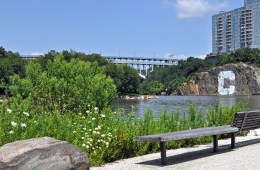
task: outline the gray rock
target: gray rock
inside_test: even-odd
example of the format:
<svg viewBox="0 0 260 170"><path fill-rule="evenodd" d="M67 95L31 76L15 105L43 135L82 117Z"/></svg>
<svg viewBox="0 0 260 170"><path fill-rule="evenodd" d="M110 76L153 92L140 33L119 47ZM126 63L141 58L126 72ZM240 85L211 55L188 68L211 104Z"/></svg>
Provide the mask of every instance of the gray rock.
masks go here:
<svg viewBox="0 0 260 170"><path fill-rule="evenodd" d="M239 63L237 64L228 64L223 66L217 67L211 69L207 72L203 72L201 73L195 78L188 83L185 84L176 91L175 93L179 95L224 95L219 93L219 81L220 73L222 72L226 72L226 71L230 72L234 75L234 79L230 79L230 77L226 77L222 79L224 79L223 88L227 88L227 89L233 86L235 87L234 92L232 95L256 95L260 94L260 68L249 65L243 63Z"/></svg>
<svg viewBox="0 0 260 170"><path fill-rule="evenodd" d="M87 157L84 152L77 147L67 143L66 141L61 141L48 137L44 137L42 138L37 138L25 140L17 141L5 145L0 148L0 169L3 170L64 170L84 170L89 169L89 161Z"/></svg>

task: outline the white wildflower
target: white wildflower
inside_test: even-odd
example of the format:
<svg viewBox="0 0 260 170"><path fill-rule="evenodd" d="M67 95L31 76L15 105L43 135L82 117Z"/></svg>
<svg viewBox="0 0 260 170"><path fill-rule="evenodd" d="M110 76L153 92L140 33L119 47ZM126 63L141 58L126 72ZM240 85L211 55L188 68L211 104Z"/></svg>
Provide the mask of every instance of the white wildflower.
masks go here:
<svg viewBox="0 0 260 170"><path fill-rule="evenodd" d="M86 139L84 138L86 137L81 137L82 140Z"/></svg>
<svg viewBox="0 0 260 170"><path fill-rule="evenodd" d="M73 131L73 133L76 133L76 131Z"/></svg>
<svg viewBox="0 0 260 170"><path fill-rule="evenodd" d="M100 108L97 107L95 107L94 110L96 111Z"/></svg>
<svg viewBox="0 0 260 170"><path fill-rule="evenodd" d="M87 110L86 113L89 113L91 111Z"/></svg>
<svg viewBox="0 0 260 170"><path fill-rule="evenodd" d="M93 129L89 129L90 133L92 130Z"/></svg>
<svg viewBox="0 0 260 170"><path fill-rule="evenodd" d="M10 133L8 134L13 134L15 132L12 130L8 132Z"/></svg>
<svg viewBox="0 0 260 170"><path fill-rule="evenodd" d="M102 116L100 117L105 118L105 115L103 114L100 115Z"/></svg>
<svg viewBox="0 0 260 170"><path fill-rule="evenodd" d="M11 125L14 127L18 126L17 125L17 123L13 121L12 120Z"/></svg>
<svg viewBox="0 0 260 170"><path fill-rule="evenodd" d="M96 118L92 118L92 120L96 120Z"/></svg>
<svg viewBox="0 0 260 170"><path fill-rule="evenodd" d="M103 134L102 133L101 137L105 137L107 135Z"/></svg>
<svg viewBox="0 0 260 170"><path fill-rule="evenodd" d="M21 123L21 125L20 123L21 127L27 127L26 123Z"/></svg>
<svg viewBox="0 0 260 170"><path fill-rule="evenodd" d="M84 147L87 145L83 144L81 145Z"/></svg>
<svg viewBox="0 0 260 170"><path fill-rule="evenodd" d="M99 132L95 132L99 135L101 133Z"/></svg>
<svg viewBox="0 0 260 170"><path fill-rule="evenodd" d="M93 134L96 134L98 132L94 131L93 130Z"/></svg>
<svg viewBox="0 0 260 170"><path fill-rule="evenodd" d="M30 116L28 112L23 112L24 115L28 117Z"/></svg>
<svg viewBox="0 0 260 170"><path fill-rule="evenodd" d="M85 116L82 116L82 119L85 119Z"/></svg>
<svg viewBox="0 0 260 170"><path fill-rule="evenodd" d="M7 112L10 113L13 111L11 109L7 109Z"/></svg>
<svg viewBox="0 0 260 170"><path fill-rule="evenodd" d="M86 128L83 128L83 130L86 130Z"/></svg>
<svg viewBox="0 0 260 170"><path fill-rule="evenodd" d="M86 148L89 149L89 145L86 145Z"/></svg>

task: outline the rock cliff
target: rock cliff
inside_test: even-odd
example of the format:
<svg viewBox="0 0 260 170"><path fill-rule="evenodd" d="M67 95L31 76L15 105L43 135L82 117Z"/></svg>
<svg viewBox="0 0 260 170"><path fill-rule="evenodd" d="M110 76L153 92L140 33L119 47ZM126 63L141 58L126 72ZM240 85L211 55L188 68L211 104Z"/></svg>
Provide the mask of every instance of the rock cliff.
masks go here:
<svg viewBox="0 0 260 170"><path fill-rule="evenodd" d="M176 91L175 94L182 95L253 95L260 94L260 68L249 65L242 63L237 64L228 64L223 66L217 67L211 69L207 72L203 72L199 74L196 78L185 84Z"/></svg>

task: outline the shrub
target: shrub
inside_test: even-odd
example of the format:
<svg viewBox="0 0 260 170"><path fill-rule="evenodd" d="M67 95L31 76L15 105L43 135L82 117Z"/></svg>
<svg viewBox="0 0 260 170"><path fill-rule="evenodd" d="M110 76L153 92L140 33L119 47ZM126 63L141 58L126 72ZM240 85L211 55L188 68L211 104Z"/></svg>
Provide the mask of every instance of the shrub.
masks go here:
<svg viewBox="0 0 260 170"><path fill-rule="evenodd" d="M104 68L99 66L95 63L86 62L73 59L68 63L61 54L54 58L54 62L49 60L46 66L46 69L43 70L39 63L31 62L26 66L26 78L20 78L17 74L11 78L11 84L10 88L13 100L12 104L16 106L25 101L30 102L30 110L35 110L39 112L52 111L58 110L62 113L69 111L81 112L86 110L88 104L103 108L109 105L116 93L116 88L111 78L107 77L104 73Z"/></svg>

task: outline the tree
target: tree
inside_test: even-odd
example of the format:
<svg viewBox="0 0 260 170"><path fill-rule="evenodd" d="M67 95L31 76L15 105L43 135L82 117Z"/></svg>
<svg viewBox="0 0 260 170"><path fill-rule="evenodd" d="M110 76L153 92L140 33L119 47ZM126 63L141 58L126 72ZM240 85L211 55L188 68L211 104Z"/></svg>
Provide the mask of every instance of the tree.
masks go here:
<svg viewBox="0 0 260 170"><path fill-rule="evenodd" d="M83 112L87 110L89 105L98 107L102 109L110 104L116 93L116 88L111 78L107 77L104 73L104 68L99 66L95 63L80 61L77 59L73 59L68 62L65 60L63 55L57 55L53 61L49 60L46 65L46 69L43 69L39 63L31 62L26 67L26 78L20 78L20 76L16 75L11 78L11 93L15 101L19 103L26 99L33 107L30 109L41 111L49 111L58 110L64 113L67 111L79 111Z"/></svg>
<svg viewBox="0 0 260 170"><path fill-rule="evenodd" d="M121 94L133 93L137 93L137 89L140 83L140 78L137 71L133 68L129 66L125 65L116 65L112 63L111 63L106 66L106 71L107 75L111 77L114 81L117 87L117 91Z"/></svg>
<svg viewBox="0 0 260 170"><path fill-rule="evenodd" d="M9 77L15 74L17 74L22 77L24 77L25 73L25 66L27 62L27 61L20 57L19 53L14 53L10 51L6 51L3 47L0 47L0 80L2 85L0 87L0 94L8 94L7 89L10 79L9 81Z"/></svg>
<svg viewBox="0 0 260 170"><path fill-rule="evenodd" d="M155 94L153 95L159 94L164 90L164 86L161 82L157 81L153 80L155 81L145 81L139 86L138 91L141 94L146 94L144 95L151 94Z"/></svg>

